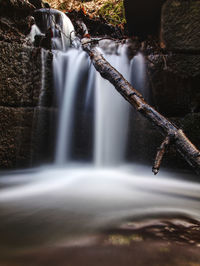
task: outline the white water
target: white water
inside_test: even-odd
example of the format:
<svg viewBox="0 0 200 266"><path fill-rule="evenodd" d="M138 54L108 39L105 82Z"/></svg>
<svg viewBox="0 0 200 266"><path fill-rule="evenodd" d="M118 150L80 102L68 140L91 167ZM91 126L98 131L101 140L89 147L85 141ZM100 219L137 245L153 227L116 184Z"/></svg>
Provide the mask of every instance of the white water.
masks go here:
<svg viewBox="0 0 200 266"><path fill-rule="evenodd" d="M37 14L40 14L40 20L42 20L37 23L43 26L42 27L41 30L37 25L33 25L31 31L29 35L30 40L34 43L35 36L38 35L44 35L49 31L47 30L51 30L52 37L51 42L52 40L52 49L54 49L66 51L75 39L75 31L73 25L70 20L63 12L53 9L46 9L44 8L36 11Z"/></svg>
<svg viewBox="0 0 200 266"><path fill-rule="evenodd" d="M40 12L43 12L43 27L45 24L45 30L49 29L50 27L53 32L53 36L52 43L54 49L62 50L66 50L74 39L75 37L75 33L74 28L69 18L62 12L57 10L51 9L50 11L46 9L40 9Z"/></svg>
<svg viewBox="0 0 200 266"><path fill-rule="evenodd" d="M13 176L6 176L0 180L1 193L0 194L0 247L29 248L33 246L44 246L74 239L96 232L104 228L114 226L126 219L134 220L155 217L160 217L170 215L182 215L191 217L200 220L200 185L196 183L192 183L178 180L173 180L173 173L168 173L163 171L159 178L155 178L149 174L150 169L135 165L127 167L114 169L97 169L81 165L76 165L72 167L62 168L49 167L42 169L36 169L36 171L20 173ZM171 179L167 178L171 174ZM174 178L180 177L175 175Z"/></svg>
<svg viewBox="0 0 200 266"><path fill-rule="evenodd" d="M145 61L144 56L140 53L139 53L135 56L134 56L130 63L131 78L130 82L134 85L135 89L139 91L148 102L148 91L143 89L147 87L145 85L146 79L146 74Z"/></svg>
<svg viewBox="0 0 200 266"><path fill-rule="evenodd" d="M82 87L82 83L86 69L88 74L86 90L85 108L94 101L95 110L94 113L94 137L93 150L94 148L93 158L94 164L99 167L121 165L125 162L125 156L127 141L129 114L129 104L125 101L108 81L104 79L95 71L93 67L89 66L89 59L84 51L75 49L70 49L66 52L55 52L53 61L54 73L54 85L58 94L60 111L58 127L57 141L55 159L57 164L63 165L71 160L70 156L72 147L73 135L72 135L75 116L75 104L78 100L79 91ZM99 50L111 64L125 76L130 81L130 63L127 56L126 45L117 45L111 41L101 41ZM94 91L95 99L91 97L92 90Z"/></svg>
<svg viewBox="0 0 200 266"><path fill-rule="evenodd" d="M82 74L83 70L88 67L88 59L85 53L81 51L74 49L70 49L66 54L60 53L55 53L54 58L53 64L54 68L55 86L58 90L60 110L58 125L58 130L56 148L56 152L55 156L57 164L64 164L70 160L70 153L72 137L72 132L74 116L74 108L77 95L77 89L81 86Z"/></svg>
<svg viewBox="0 0 200 266"><path fill-rule="evenodd" d="M125 154L127 142L128 127L129 113L129 105L108 81L104 79L97 73L96 86L95 109L95 150L94 154L95 158L95 164L100 167L105 166L113 166L118 165L124 163L125 159ZM113 66L129 81L130 79L130 66L127 55L126 46L121 44L118 48L114 46L116 45L109 41L103 42L103 47L106 46L107 50L111 45L111 50L109 54L105 52L102 47L100 51L104 56L109 63ZM113 55L113 50L116 51Z"/></svg>
<svg viewBox="0 0 200 266"><path fill-rule="evenodd" d="M33 24L31 28L31 30L28 36L29 40L33 43L34 43L35 37L37 35L41 35L42 34L40 30L36 24Z"/></svg>

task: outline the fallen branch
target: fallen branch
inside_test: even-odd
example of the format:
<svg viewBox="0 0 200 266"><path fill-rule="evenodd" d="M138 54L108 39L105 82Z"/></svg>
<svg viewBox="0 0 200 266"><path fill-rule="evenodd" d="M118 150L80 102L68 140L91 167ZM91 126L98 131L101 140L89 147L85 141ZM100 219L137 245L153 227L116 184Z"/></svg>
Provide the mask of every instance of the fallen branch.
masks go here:
<svg viewBox="0 0 200 266"><path fill-rule="evenodd" d="M170 136L167 136L164 141L163 141L161 145L158 149L156 157L154 163L152 170L155 176L159 171L160 167L160 166L164 155L168 146L169 146L170 142Z"/></svg>
<svg viewBox="0 0 200 266"><path fill-rule="evenodd" d="M109 81L113 84L115 88L129 103L135 107L138 112L139 112L157 126L162 135L170 137L171 142L175 145L176 149L189 164L195 169L198 174L200 173L200 152L190 141L185 135L182 130L178 128L167 119L158 112L152 107L145 102L141 94L135 90L127 80L113 67L109 64L96 48L86 43L83 43L83 48L89 55L93 62L94 66L101 76ZM163 149L162 153L158 154L156 158L158 158L157 163L155 163L157 170L160 166L161 161L165 151L165 149ZM157 174L158 171L154 173Z"/></svg>

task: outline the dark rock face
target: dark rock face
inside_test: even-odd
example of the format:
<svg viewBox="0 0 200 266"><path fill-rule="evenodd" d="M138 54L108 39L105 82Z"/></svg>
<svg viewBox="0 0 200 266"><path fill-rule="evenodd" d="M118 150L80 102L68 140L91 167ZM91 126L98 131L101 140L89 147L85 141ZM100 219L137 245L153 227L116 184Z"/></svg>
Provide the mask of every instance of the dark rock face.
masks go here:
<svg viewBox="0 0 200 266"><path fill-rule="evenodd" d="M21 167L30 165L31 161L31 146L32 140L31 142L32 135L31 133L33 117L34 112L33 108L29 108L17 107L15 108L0 106L0 122L1 126L0 141L0 151L1 169L8 168L13 168L18 166Z"/></svg>
<svg viewBox="0 0 200 266"><path fill-rule="evenodd" d="M1 126L0 149L1 168L11 168L21 166L30 165L31 161L31 150L32 126L34 114L34 108L37 104L40 91L40 73L37 69L41 69L40 54L32 58L32 53L34 53L34 49L14 43L10 44L6 42L0 42L0 67L1 71L0 82L0 93L1 97L0 104L0 122Z"/></svg>
<svg viewBox="0 0 200 266"><path fill-rule="evenodd" d="M34 7L38 9L43 7L43 5L42 0L29 0L29 1L33 6L34 4Z"/></svg>
<svg viewBox="0 0 200 266"><path fill-rule="evenodd" d="M199 88L200 81L200 56L177 54L172 55L163 56L159 55L153 55L148 57L152 63L148 63L148 68L151 78L152 92L155 106L157 107L158 111L165 115L169 117L174 116L183 116L191 112L200 112L200 86Z"/></svg>
<svg viewBox="0 0 200 266"><path fill-rule="evenodd" d="M196 50L200 50L200 30L199 32L200 24L200 1L198 0L189 1L173 0L174 1L167 0L163 7L162 14L162 39L168 49L182 49L195 51Z"/></svg>
<svg viewBox="0 0 200 266"><path fill-rule="evenodd" d="M93 36L107 36L115 38L123 38L123 32L120 28L120 27L109 24L102 18L92 18L88 15L85 15L83 11L82 10L78 11L74 10L65 14L67 14L67 15L71 20L75 28L76 34L81 38L86 34L84 25L86 25L90 35Z"/></svg>
<svg viewBox="0 0 200 266"><path fill-rule="evenodd" d="M31 14L33 11L35 7L27 0L0 0L0 7L1 5L0 13L1 15L10 17L14 15L16 15L15 16L20 14L21 16L25 17Z"/></svg>
<svg viewBox="0 0 200 266"><path fill-rule="evenodd" d="M32 48L23 46L19 44L9 44L5 42L0 42L0 48L1 52L0 57L0 66L1 70L0 83L0 96L1 94L0 102L0 106L23 107L27 106L32 107L37 105L41 84L41 76L39 71L37 71L41 69L41 60L40 51Z"/></svg>
<svg viewBox="0 0 200 266"><path fill-rule="evenodd" d="M185 133L189 136L191 141L200 149L200 133L199 135L200 129L200 112L198 113L192 113L188 114L183 118L180 121L180 125L183 129Z"/></svg>
<svg viewBox="0 0 200 266"><path fill-rule="evenodd" d="M162 14L162 42L165 44L167 53L165 54L152 54L147 57L147 66L151 82L153 100L155 105L159 112L170 118L178 127L182 128L191 141L200 149L200 141L199 137L200 133L199 121L200 105L200 54L199 50L200 44L199 26L200 20L200 0L193 1L167 0L163 7ZM176 154L175 148L171 148L165 160L167 166L173 162L180 163L181 168L185 165Z"/></svg>
<svg viewBox="0 0 200 266"><path fill-rule="evenodd" d="M162 20L162 40L166 46L171 52L165 55L153 55L149 56L150 62L148 66L151 78L153 95L155 104L159 111L165 115L170 116L183 116L191 112L200 112L200 51L198 52L200 45L200 35L198 30L200 21L200 1L191 1L169 0L163 5Z"/></svg>
<svg viewBox="0 0 200 266"><path fill-rule="evenodd" d="M0 7L1 5L0 13L2 16L6 16L11 18L12 15L16 16L20 15L21 17L25 17L31 14L32 14L35 9L36 8L40 8L43 6L42 1L43 0L4 0L0 0ZM19 16L18 19L20 18Z"/></svg>
<svg viewBox="0 0 200 266"><path fill-rule="evenodd" d="M41 62L41 49L32 47L26 37L30 30L31 26L31 17L28 16L34 13L35 7L41 7L41 0L10 0L0 1L1 8L0 11L0 70L0 123L1 127L0 138L0 169L8 169L19 167L27 167L35 164L43 160L52 160L52 152L53 142L49 141L50 136L54 134L54 130L50 128L51 120L56 112L51 110L53 94L51 90L52 80L51 75L48 70L45 74L45 86L42 99L41 98L41 85L42 75L41 71L42 67ZM52 59L50 53L46 60L50 70Z"/></svg>
<svg viewBox="0 0 200 266"><path fill-rule="evenodd" d="M44 161L52 160L54 144L50 139L54 135L55 127L51 129L51 121L55 120L55 109L49 108L53 104L52 99L53 95L51 91L51 85L52 81L49 73L45 73L46 77L46 83L45 92L41 100L41 67L41 56L40 49L38 49L14 43L10 44L5 42L0 42L0 67L1 71L0 82L0 122L1 126L0 141L0 153L1 169L6 168L27 167L38 163ZM41 106L39 108L39 100ZM49 60L51 61L51 55Z"/></svg>
<svg viewBox="0 0 200 266"><path fill-rule="evenodd" d="M125 12L128 25L128 30L130 35L138 36L140 39L144 39L149 35L158 35L159 33L161 17L161 7L165 0L153 0L149 1L145 0L124 0Z"/></svg>

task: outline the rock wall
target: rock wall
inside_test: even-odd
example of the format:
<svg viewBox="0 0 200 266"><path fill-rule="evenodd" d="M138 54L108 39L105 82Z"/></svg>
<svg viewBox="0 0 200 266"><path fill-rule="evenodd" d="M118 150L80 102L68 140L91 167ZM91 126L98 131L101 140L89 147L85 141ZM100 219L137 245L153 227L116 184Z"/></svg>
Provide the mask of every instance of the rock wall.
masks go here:
<svg viewBox="0 0 200 266"><path fill-rule="evenodd" d="M200 22L200 0L193 1L169 0L165 2L162 11L162 26L161 30L162 34L161 38L166 50L165 54L160 53L151 55L148 57L149 61L148 66L152 82L152 88L155 105L162 114L169 116L183 116L191 112L200 112L200 36L199 32Z"/></svg>
<svg viewBox="0 0 200 266"><path fill-rule="evenodd" d="M147 61L148 73L150 78L154 105L161 113L168 117L184 130L186 134L196 146L200 149L200 119L199 121L200 113L200 36L199 32L200 20L200 1L172 0L167 0L163 6L162 10L161 37L162 44L165 46L164 52L155 53L148 56ZM166 159L167 163L172 163L179 161L173 148Z"/></svg>
<svg viewBox="0 0 200 266"><path fill-rule="evenodd" d="M156 0L150 1L124 0L129 32L130 35L138 36L142 40L147 39L148 35L153 35L156 40L160 35L160 41L164 49L158 49L158 47L150 54L146 56L147 74L149 80L152 97L152 103L159 112L166 116L186 132L187 135L196 146L200 149L200 122L199 118L200 110L200 13L200 0ZM144 153L147 161L153 163L153 156L156 152L156 148L162 140L162 138L151 125L142 118L138 117L139 128L145 128L146 135L142 137L140 129L135 131L135 137L130 139L131 150L137 150L137 157L132 159L144 159ZM172 147L165 158L165 165L178 166L182 167L187 165L180 157Z"/></svg>
<svg viewBox="0 0 200 266"><path fill-rule="evenodd" d="M200 51L200 30L199 32L200 24L200 0L169 0L165 2L162 11L162 38L165 44L167 49L186 50L189 52Z"/></svg>
<svg viewBox="0 0 200 266"><path fill-rule="evenodd" d="M41 56L40 51L28 46L23 45L14 43L0 42L0 66L1 70L0 83L0 96L1 94L0 102L0 106L21 107L33 107L37 105L40 91L41 83L41 72L40 74L41 66Z"/></svg>
<svg viewBox="0 0 200 266"><path fill-rule="evenodd" d="M1 128L0 133L0 169L27 167L35 164L41 160L51 160L51 152L52 146L48 144L50 136L50 119L55 112L52 111L52 99L53 95L49 91L51 88L51 75L46 72L46 84L49 89L45 89L47 98L45 96L40 107L39 104L39 99L41 91L41 67L41 50L32 47L26 37L30 29L30 16L33 12L35 8L34 3L37 7L41 7L41 1L37 0L26 1L18 0L9 0L5 1L1 1L0 35L0 124ZM51 64L51 55L47 63Z"/></svg>

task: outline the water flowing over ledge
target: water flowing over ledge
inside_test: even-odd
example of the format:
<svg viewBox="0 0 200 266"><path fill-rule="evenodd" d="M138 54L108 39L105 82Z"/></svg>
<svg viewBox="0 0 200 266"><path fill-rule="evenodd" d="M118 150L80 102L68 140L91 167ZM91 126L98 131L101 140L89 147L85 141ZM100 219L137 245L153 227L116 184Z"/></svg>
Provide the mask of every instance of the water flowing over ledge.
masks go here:
<svg viewBox="0 0 200 266"><path fill-rule="evenodd" d="M52 28L54 36L52 45L53 61L54 88L56 92L56 100L59 111L55 159L55 164L34 171L5 176L5 178L0 180L1 189L0 198L0 232L1 236L0 246L6 245L12 246L17 239L19 247L52 243L61 240L90 232L98 231L104 228L120 222L124 219L142 219L147 217L165 215L175 215L179 214L192 217L200 220L200 188L199 184L176 180L179 176L163 172L158 179L151 176L147 172L145 166L141 167L139 165L127 166L126 155L126 149L129 144L127 139L129 106L115 91L110 84L95 71L87 55L80 49L69 48L70 40L73 30L71 23L61 12L51 10L51 16L44 10L40 10L44 24L40 29L34 28L36 34ZM137 84L139 89L144 80L145 67L144 60L141 54L135 57L131 63L128 59L126 45L116 44L111 41L101 41L98 48L104 55L109 62L125 75L127 79ZM86 163L80 163L84 157L81 153L81 147L84 147L84 152L93 154ZM53 27L54 23L49 20L49 16L59 24L59 29ZM42 57L43 61L43 67L45 67L45 52ZM92 137L88 139L87 131ZM135 72L131 71L134 65ZM83 125L79 131L81 122ZM23 238L20 236L23 231Z"/></svg>

